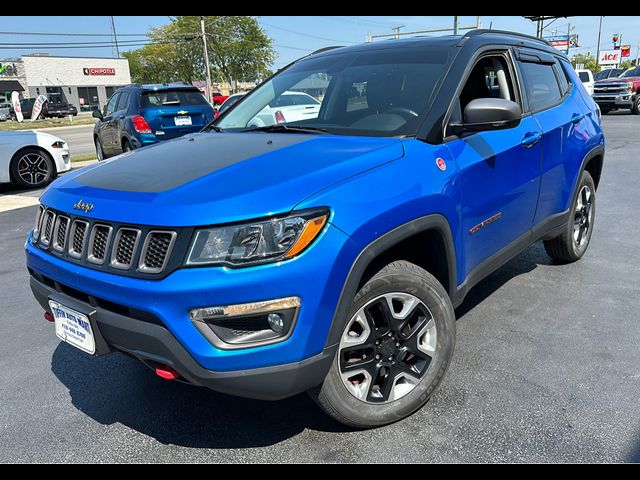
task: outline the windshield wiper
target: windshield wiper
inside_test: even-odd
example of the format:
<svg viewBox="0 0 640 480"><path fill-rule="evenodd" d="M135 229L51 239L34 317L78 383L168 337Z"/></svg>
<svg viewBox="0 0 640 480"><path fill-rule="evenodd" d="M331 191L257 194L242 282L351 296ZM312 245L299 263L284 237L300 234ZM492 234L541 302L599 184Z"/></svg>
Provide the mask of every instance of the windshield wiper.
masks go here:
<svg viewBox="0 0 640 480"><path fill-rule="evenodd" d="M298 125L275 124L266 126L249 128L251 129L242 130L243 133L250 132L255 132L259 131L277 133L328 133L328 130L323 128L317 127Z"/></svg>

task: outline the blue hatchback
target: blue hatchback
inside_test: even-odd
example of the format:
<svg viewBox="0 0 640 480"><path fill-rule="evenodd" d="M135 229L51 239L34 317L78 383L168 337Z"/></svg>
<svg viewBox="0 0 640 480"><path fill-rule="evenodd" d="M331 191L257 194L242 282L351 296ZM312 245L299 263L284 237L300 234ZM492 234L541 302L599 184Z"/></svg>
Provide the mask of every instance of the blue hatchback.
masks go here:
<svg viewBox="0 0 640 480"><path fill-rule="evenodd" d="M562 262L576 261L586 253L595 222L596 194L605 155L599 111L566 57L540 39L505 32L477 30L465 35L395 40L323 50L293 63L246 95L203 131L67 174L43 192L36 225L25 245L32 289L59 338L92 355L123 352L140 360L162 378L179 380L235 395L275 400L307 391L328 414L348 425L367 428L397 421L422 407L438 387L452 360L456 335L455 309L474 285L533 242L542 240L549 255ZM298 90L317 97L321 108L284 104L279 97ZM256 115L271 122L256 126Z"/></svg>
<svg viewBox="0 0 640 480"><path fill-rule="evenodd" d="M100 161L111 156L165 140L176 138L186 134L197 132L213 120L213 109L198 89L188 84L173 83L171 84L131 85L118 89L111 97L103 111L95 110L93 116L98 119L94 130L94 140L97 156Z"/></svg>

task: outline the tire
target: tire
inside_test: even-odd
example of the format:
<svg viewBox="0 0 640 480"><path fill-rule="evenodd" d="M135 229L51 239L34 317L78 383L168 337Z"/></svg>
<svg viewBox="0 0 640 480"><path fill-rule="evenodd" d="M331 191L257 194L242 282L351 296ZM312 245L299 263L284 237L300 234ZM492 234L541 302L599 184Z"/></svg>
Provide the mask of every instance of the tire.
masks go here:
<svg viewBox="0 0 640 480"><path fill-rule="evenodd" d="M601 108L600 111L601 111L601 115L606 115L612 110L609 108Z"/></svg>
<svg viewBox="0 0 640 480"><path fill-rule="evenodd" d="M123 153L126 152L133 150L132 146L131 145L128 140L124 139L122 142L122 149Z"/></svg>
<svg viewBox="0 0 640 480"><path fill-rule="evenodd" d="M42 188L49 184L55 178L57 174L55 165L50 155L43 150L33 147L29 147L16 152L12 158L10 164L10 176L13 183L20 188L31 189Z"/></svg>
<svg viewBox="0 0 640 480"><path fill-rule="evenodd" d="M632 114L636 115L640 115L640 93L637 93L635 96L632 108L631 109Z"/></svg>
<svg viewBox="0 0 640 480"><path fill-rule="evenodd" d="M564 232L551 240L544 241L545 251L553 258L564 263L578 261L584 254L588 247L592 233L596 210L596 193L595 184L589 172L584 170L577 188L576 197L571 208L571 213Z"/></svg>
<svg viewBox="0 0 640 480"><path fill-rule="evenodd" d="M354 298L336 357L323 383L308 393L325 412L339 422L355 428L372 428L396 422L414 413L427 402L441 381L450 364L455 344L455 314L449 296L437 279L423 269L406 261L396 261L385 266L360 289ZM368 353L357 353L364 361L352 363L352 355L358 349ZM399 314L403 319L393 318L386 322L382 320L385 307L392 318ZM413 361L417 370L411 372L412 377L406 375L406 370ZM370 369L372 374L358 373L360 366ZM365 310L370 313L363 325L360 321ZM375 325L370 318L377 318Z"/></svg>
<svg viewBox="0 0 640 480"><path fill-rule="evenodd" d="M106 159L107 157L104 153L101 143L98 137L94 137L94 141L96 152L97 160L100 162Z"/></svg>

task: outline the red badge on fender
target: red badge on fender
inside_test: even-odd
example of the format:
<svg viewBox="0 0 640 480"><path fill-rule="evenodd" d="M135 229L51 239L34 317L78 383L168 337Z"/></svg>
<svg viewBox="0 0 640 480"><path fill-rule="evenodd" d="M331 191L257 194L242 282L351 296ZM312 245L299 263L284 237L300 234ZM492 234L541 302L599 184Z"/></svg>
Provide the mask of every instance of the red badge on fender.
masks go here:
<svg viewBox="0 0 640 480"><path fill-rule="evenodd" d="M441 158L439 156L436 160L436 163L438 167L441 171L445 171L447 167L445 161Z"/></svg>

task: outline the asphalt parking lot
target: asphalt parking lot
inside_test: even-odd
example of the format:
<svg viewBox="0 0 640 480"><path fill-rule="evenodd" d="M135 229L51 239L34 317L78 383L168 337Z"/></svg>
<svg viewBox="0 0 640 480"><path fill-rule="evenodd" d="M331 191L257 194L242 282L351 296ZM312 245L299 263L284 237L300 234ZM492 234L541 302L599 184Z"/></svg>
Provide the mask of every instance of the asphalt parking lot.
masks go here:
<svg viewBox="0 0 640 480"><path fill-rule="evenodd" d="M584 462L640 461L640 223L636 208L639 203L640 161L638 157L640 117L623 112L603 117L608 144L605 166L599 189L594 233L587 256L573 265L557 265L547 256L541 244L534 245L475 287L457 312L457 345L453 364L438 392L422 410L398 424L370 431L352 431L328 419L305 394L277 403L244 400L157 378L143 366L119 354L95 359L57 340L52 325L42 320L42 311L30 294L22 246L35 216L35 206L0 212L0 372L0 462L260 462ZM0 206L4 196L18 193L7 187L0 188Z"/></svg>

